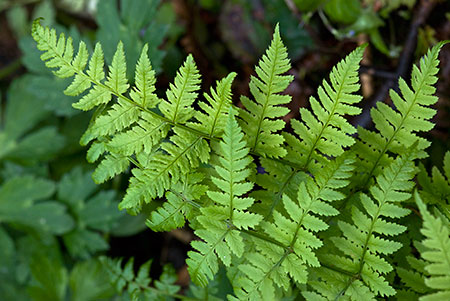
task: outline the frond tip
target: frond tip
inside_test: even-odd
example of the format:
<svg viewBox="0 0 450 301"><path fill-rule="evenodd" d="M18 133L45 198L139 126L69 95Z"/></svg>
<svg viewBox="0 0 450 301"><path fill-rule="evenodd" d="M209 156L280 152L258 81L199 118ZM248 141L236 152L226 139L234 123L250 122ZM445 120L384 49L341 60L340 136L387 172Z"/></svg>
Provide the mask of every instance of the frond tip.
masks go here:
<svg viewBox="0 0 450 301"><path fill-rule="evenodd" d="M282 75L290 69L290 62L288 58L287 50L281 39L278 24L274 32L271 44L255 69L257 77L252 75L249 86L255 101L242 95L241 100L246 109L240 110L240 116L242 120L241 126L247 136L249 148L265 157L282 157L287 154L282 145L284 140L282 135L276 133L284 128L285 122L278 118L284 116L289 112L288 108L279 106L288 103L292 100L289 95L281 95L280 93L284 91L293 80L293 75Z"/></svg>
<svg viewBox="0 0 450 301"><path fill-rule="evenodd" d="M346 115L358 115L362 110L355 105L361 101L362 97L355 94L360 88L358 72L360 62L363 56L365 46L360 46L334 67L329 76L329 81L323 80L322 84L318 89L319 102L315 97L311 96L310 101L312 112L305 108L300 108L301 121L294 120L290 121L294 130L300 140L289 134L284 134L289 146L288 151L294 155L287 158L293 157L301 166L308 167L312 160L325 161L330 156L336 157L342 154L345 148L354 144L355 140L351 135L356 133L356 129L343 117Z"/></svg>

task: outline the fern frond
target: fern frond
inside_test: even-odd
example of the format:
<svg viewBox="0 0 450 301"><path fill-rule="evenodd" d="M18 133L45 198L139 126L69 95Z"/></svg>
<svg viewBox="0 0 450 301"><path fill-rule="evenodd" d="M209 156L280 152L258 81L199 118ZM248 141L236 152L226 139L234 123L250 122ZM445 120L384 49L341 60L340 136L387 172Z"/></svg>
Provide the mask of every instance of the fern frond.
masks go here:
<svg viewBox="0 0 450 301"><path fill-rule="evenodd" d="M174 123L184 123L194 115L194 110L191 106L197 97L198 93L197 92L200 88L200 75L192 55L188 55L187 59L183 65L178 71L173 84L170 84L170 89L166 92L167 100L163 100L158 107L167 119Z"/></svg>
<svg viewBox="0 0 450 301"><path fill-rule="evenodd" d="M338 215L338 211L328 203L342 199L346 196L337 190L348 185L353 168L352 164L354 160L342 157L332 162L319 173L315 179L309 178L306 182L301 182L295 202L288 195L283 195L283 203L287 216L283 215L278 211L273 212L273 222L261 222L261 228L276 244L272 244L255 238L257 251L247 255L247 263L239 267L246 277L237 281L241 287L237 294L240 299L262 300L273 300L275 292L279 287L286 292L290 286L290 278L300 285L307 282L308 274L307 270L308 266L318 267L320 264L313 251L322 246L322 242L317 236L317 232L325 230L329 226L317 215L328 216Z"/></svg>
<svg viewBox="0 0 450 301"><path fill-rule="evenodd" d="M450 220L444 221L445 217L443 215L439 216L434 216L430 214L417 191L415 197L416 202L422 215L423 225L421 231L425 238L422 242L426 249L425 251L421 252L421 256L427 263L425 269L430 275L430 277L425 278L425 284L429 287L434 290L434 292L420 298L420 300L445 300L450 298Z"/></svg>
<svg viewBox="0 0 450 301"><path fill-rule="evenodd" d="M130 184L126 194L119 206L120 209L125 209L138 208L145 202L147 203L158 196L162 196L165 190L169 189L179 180L182 175L190 172L199 166L200 162L204 163L208 162L210 149L208 144L204 139L185 130L180 128L174 128L174 135L170 137L170 142L165 142L161 143L160 148L152 157L148 164L142 165L143 169L135 168L132 171L134 177L130 179Z"/></svg>
<svg viewBox="0 0 450 301"><path fill-rule="evenodd" d="M434 94L436 90L434 86L437 80L438 64L438 55L445 42L441 42L429 50L427 54L420 60L419 66L413 66L411 84L412 90L401 77L399 80L399 86L402 96L393 90L390 90L390 97L397 110L395 110L382 102L378 102L376 107L372 108L371 115L376 128L379 133L366 130L362 128L358 128L358 134L360 139L355 146L355 150L361 160L361 164L365 171L365 176L361 178L362 185L367 184L371 177L380 173L382 167L387 166L391 161L387 154L390 153L400 154L417 140L421 158L427 155L422 151L431 144L424 138L416 136L416 133L423 131L429 131L434 125L430 120L435 115L436 111L430 108L438 99Z"/></svg>
<svg viewBox="0 0 450 301"><path fill-rule="evenodd" d="M196 251L189 252L187 262L189 272L193 281L203 286L207 285L208 279L212 279L218 270L219 258L226 266L230 266L232 253L238 257L243 255L245 245L239 230L253 228L261 221L262 216L246 211L255 201L251 198L242 196L252 189L253 183L244 181L250 176L251 172L248 166L252 161L241 130L231 111L228 120L220 146L220 151L219 163L215 168L219 177L213 177L212 181L219 191L208 191L207 195L213 201L212 205L201 208L201 214L197 219L201 226L194 233L205 241L195 241L191 244Z"/></svg>
<svg viewBox="0 0 450 301"><path fill-rule="evenodd" d="M274 119L284 116L289 112L288 108L279 106L288 103L292 100L289 95L284 95L278 94L284 91L293 80L293 76L289 75L282 75L290 69L290 62L287 55L287 50L282 41L280 35L278 25L277 25L274 32L271 44L255 69L257 76L252 76L250 82L250 91L254 97L254 101L245 96L241 96L241 100L246 109L240 110L240 116L242 120L241 126L248 139L248 144L251 150L265 157L282 157L287 153L282 146L284 140L282 136L276 133L284 128L285 122L280 119Z"/></svg>
<svg viewBox="0 0 450 301"><path fill-rule="evenodd" d="M293 160L302 166L308 167L312 160L322 161L326 161L329 156L336 157L342 154L345 148L354 144L355 140L351 135L356 133L356 129L345 120L344 115L358 115L362 110L355 106L361 101L362 97L353 93L360 89L358 71L360 62L364 53L365 45L356 49L334 67L329 76L329 82L324 80L318 90L319 102L315 97L310 97L311 111L305 108L300 108L300 113L302 121L294 120L290 121L293 128L299 139L290 134L285 133L285 138L289 146L287 158Z"/></svg>
<svg viewBox="0 0 450 301"><path fill-rule="evenodd" d="M199 102L199 106L203 111L196 111L195 116L196 123L190 123L189 125L203 133L207 133L211 137L220 137L227 122L227 115L231 106L231 86L234 79L236 77L236 73L232 72L228 76L217 82L217 85L215 91L211 86L210 95L204 92L204 96L207 102Z"/></svg>
<svg viewBox="0 0 450 301"><path fill-rule="evenodd" d="M148 46L146 43L143 48L135 70L135 86L130 92L130 96L134 102L138 103L141 107L150 109L156 107L160 100L155 93L155 85L156 81L155 72L152 68L152 66L147 54L148 50Z"/></svg>
<svg viewBox="0 0 450 301"><path fill-rule="evenodd" d="M146 225L154 231L169 231L184 226L186 218L188 221L194 217L194 212L197 212L200 205L192 200L198 200L205 194L208 189L208 186L200 184L203 179L203 174L199 173L195 173L193 174L189 174L183 177L183 180L173 186L171 190L166 193L166 202L155 211L153 211L150 217L146 222Z"/></svg>
<svg viewBox="0 0 450 301"><path fill-rule="evenodd" d="M349 295L348 289L354 281L359 281L369 288L374 293L371 295L391 296L395 294L395 290L388 283L383 276L391 271L393 267L380 255L388 255L394 253L403 245L399 242L386 237L400 235L406 230L405 226L394 223L392 219L404 217L409 213L408 209L402 208L399 204L411 198L410 190L415 186L412 180L416 172L414 160L417 156L416 150L410 150L408 154L397 159L392 164L385 168L382 174L376 178L376 185L371 186L369 190L371 196L364 194L360 194L361 207L354 205L351 209L351 215L352 223L339 221L338 225L344 236L330 238L333 244L345 256L333 255L324 255L324 262L329 265L348 272L352 277L347 277L346 281L340 284L340 295ZM325 277L325 282L334 280L322 273L319 277ZM330 292L326 293L321 291L321 287L314 288L329 298ZM360 209L364 208L365 213Z"/></svg>

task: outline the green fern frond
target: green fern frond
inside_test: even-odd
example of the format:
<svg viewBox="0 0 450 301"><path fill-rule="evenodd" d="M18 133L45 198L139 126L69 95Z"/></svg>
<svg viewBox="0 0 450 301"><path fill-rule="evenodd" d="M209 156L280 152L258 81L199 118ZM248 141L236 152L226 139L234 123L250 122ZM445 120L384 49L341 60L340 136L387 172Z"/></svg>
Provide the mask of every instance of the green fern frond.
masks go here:
<svg viewBox="0 0 450 301"><path fill-rule="evenodd" d="M196 111L195 116L196 122L188 124L203 133L208 133L210 137L220 137L227 122L227 115L231 106L231 86L236 75L236 73L232 72L228 76L217 82L217 86L215 90L211 87L210 92L211 96L204 92L204 96L207 102L199 102L199 106L203 111Z"/></svg>
<svg viewBox="0 0 450 301"><path fill-rule="evenodd" d="M284 116L289 112L288 108L279 106L288 103L292 100L289 95L284 95L278 94L284 91L293 80L293 76L289 75L282 75L290 69L290 62L287 54L287 50L281 39L278 24L274 32L271 44L255 69L257 76L252 76L250 82L250 91L254 97L254 101L245 96L241 96L241 100L246 109L240 110L240 116L242 120L241 126L248 139L248 144L251 150L265 157L282 157L287 153L282 146L284 140L282 136L276 133L284 128L285 122L280 119L274 119Z"/></svg>
<svg viewBox="0 0 450 301"><path fill-rule="evenodd" d="M182 180L174 186L171 190L166 193L166 202L155 211L153 211L150 217L146 222L146 225L154 231L169 231L184 226L186 219L191 220L194 216L194 212L198 212L199 204L192 200L198 200L205 194L208 189L208 186L200 184L203 179L203 174L199 173L185 175Z"/></svg>
<svg viewBox="0 0 450 301"><path fill-rule="evenodd" d="M318 267L320 264L313 251L322 246L322 242L317 236L317 232L325 230L329 226L317 215L332 216L340 213L328 203L342 199L346 196L337 190L349 185L348 179L351 175L353 168L352 164L354 160L342 157L332 162L319 173L315 179L309 178L306 182L301 182L295 202L288 195L283 195L283 203L287 216L283 215L278 211L273 212L273 222L261 222L261 229L277 244L271 244L266 241L255 239L257 251L247 255L248 263L239 266L245 277L237 281L241 287L237 294L239 298L255 300L273 300L276 290L280 288L287 291L290 286L291 277L297 284L303 284L307 282L308 274L307 270L308 266Z"/></svg>
<svg viewBox="0 0 450 301"><path fill-rule="evenodd" d="M390 90L390 97L397 110L393 109L384 103L378 102L376 107L372 108L371 115L376 128L380 133L373 132L358 127L358 134L360 139L355 146L355 150L361 160L361 165L366 171L365 177L360 177L363 185L367 184L371 177L380 173L382 167L387 166L391 161L387 154L390 153L400 154L417 140L421 158L427 155L422 151L431 144L424 138L416 136L416 133L423 131L428 131L433 128L433 124L430 120L435 115L436 111L430 108L438 99L434 94L436 89L434 85L437 81L438 63L439 65L438 55L445 42L441 42L429 50L427 54L420 60L419 66L413 66L411 84L412 90L401 77L399 80L399 86L402 96L393 90Z"/></svg>
<svg viewBox="0 0 450 301"><path fill-rule="evenodd" d="M187 262L189 272L193 281L203 286L207 285L208 279L212 279L218 270L219 258L226 266L230 266L232 254L240 258L243 254L245 245L241 233L237 230L253 228L262 220L262 216L246 211L253 204L254 199L242 196L252 189L253 183L244 181L250 176L251 172L248 166L252 161L241 130L232 113L230 111L222 142L220 142L220 150L219 165L214 167L219 177L212 177L212 181L219 191L208 191L207 195L213 201L212 205L201 208L201 214L197 219L201 227L194 233L205 241L192 241L192 247L197 250L189 252Z"/></svg>
<svg viewBox="0 0 450 301"><path fill-rule="evenodd" d="M200 88L200 75L192 55L188 55L187 59L183 65L178 71L173 84L170 84L170 88L167 92L167 100L164 100L160 103L159 108L166 118L174 123L184 123L194 115L194 110L191 106L196 99L198 94L197 92Z"/></svg>
<svg viewBox="0 0 450 301"><path fill-rule="evenodd" d="M370 187L370 196L366 194L360 194L361 206L351 206L351 218L353 223L339 221L338 225L344 236L330 238L333 244L345 256L331 255L324 255L324 262L329 265L345 271L354 277L349 277L338 286L341 290L338 295L348 295L352 293L347 291L354 281L361 282L371 290L373 297L378 295L385 296L395 295L395 291L382 276L392 271L392 266L380 255L388 255L394 253L403 245L399 242L386 237L392 237L402 233L406 230L405 226L394 223L392 219L400 218L409 214L409 210L403 208L398 204L411 198L411 190L414 186L412 179L417 171L413 160L418 157L416 150L410 150L409 154L398 158L392 164L385 168L382 174L376 178L376 185ZM314 289L328 297L336 291L326 293L320 290L323 288L319 286ZM327 276L321 274L320 277L325 277L326 281L332 281L333 274ZM361 210L363 207L366 213Z"/></svg>
<svg viewBox="0 0 450 301"><path fill-rule="evenodd" d="M421 256L427 263L425 269L430 275L430 277L425 278L425 284L429 287L434 290L434 292L420 298L420 300L445 300L450 299L450 233L449 220L445 221L445 217L443 215L439 216L434 216L430 214L417 191L415 197L416 202L422 215L423 225L421 231L425 238L422 243L426 247L425 251L421 252Z"/></svg>
<svg viewBox="0 0 450 301"><path fill-rule="evenodd" d="M365 46L361 46L351 53L334 67L330 74L329 82L324 80L318 90L319 102L315 97L310 97L311 111L305 108L300 108L300 113L302 121L295 120L291 120L291 125L299 139L290 134L285 133L285 138L289 146L287 158L296 162L301 166L308 167L312 160L322 161L326 161L329 156L336 157L342 154L345 148L354 144L355 140L351 135L356 133L356 129L345 120L344 115L358 115L362 110L355 106L361 101L362 97L353 93L360 89L358 71L360 62L364 52Z"/></svg>

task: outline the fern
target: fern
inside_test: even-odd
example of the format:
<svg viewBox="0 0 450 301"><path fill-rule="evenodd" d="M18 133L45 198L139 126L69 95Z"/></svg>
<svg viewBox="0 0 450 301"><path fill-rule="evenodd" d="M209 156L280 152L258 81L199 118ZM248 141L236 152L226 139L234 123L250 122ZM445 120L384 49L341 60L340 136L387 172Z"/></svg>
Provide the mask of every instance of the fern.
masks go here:
<svg viewBox="0 0 450 301"><path fill-rule="evenodd" d="M287 144L287 152L286 161L291 163L291 166L270 161L264 158L259 161L268 173L257 178L257 184L265 188L268 192L260 192L258 196L270 200L266 202L272 205L264 210L264 214L269 216L275 208L280 207L281 196L285 193L290 193L294 198L300 182L304 177L300 171L307 170L313 173L315 168L320 170L322 164L327 164L328 158L341 155L346 147L351 146L356 140L351 136L357 130L342 117L346 115L357 115L361 110L355 106L362 98L354 94L359 88L357 72L365 47L361 46L351 53L334 67L330 75L330 85L325 79L318 91L320 103L314 96L310 98L312 112L304 107L299 110L303 121L291 120L292 128L299 138L292 134L283 133Z"/></svg>
<svg viewBox="0 0 450 301"><path fill-rule="evenodd" d="M204 286L211 280L218 270L218 258L228 267L231 263L231 255L233 254L240 258L243 254L245 245L239 230L253 228L261 221L262 216L245 211L255 202L252 198L242 196L252 189L253 184L249 182L244 182L251 172L248 166L251 162L251 157L247 155L249 151L243 138L244 136L232 114L229 115L222 142L220 142L220 165L214 167L219 177L213 177L212 181L219 191L208 191L207 195L215 203L200 209L201 215L197 218L201 226L194 233L205 241L193 241L192 246L198 251L189 253L188 263L189 271L193 281Z"/></svg>
<svg viewBox="0 0 450 301"><path fill-rule="evenodd" d="M240 116L242 120L241 126L248 139L248 144L251 150L260 154L265 157L282 157L286 155L286 152L282 146L284 140L282 136L276 132L283 129L285 124L283 120L272 120L288 114L288 108L278 106L290 102L291 96L276 94L285 90L292 81L294 76L286 75L281 75L290 69L290 64L287 54L287 50L281 39L278 26L275 29L271 44L255 70L259 77L252 76L249 86L255 101L254 101L242 95L241 100L246 109L240 111Z"/></svg>
<svg viewBox="0 0 450 301"><path fill-rule="evenodd" d="M419 220L408 208L412 207L411 192L415 186L416 160L425 158L429 142L416 134L431 130L435 111L429 107L438 99L434 96L439 52L445 42L434 46L413 70L410 89L403 79L399 80L400 93L390 92L395 109L380 102L371 112L376 130L355 129L345 117L360 114L358 70L365 46L356 49L334 67L329 76L318 89L318 97L310 97L310 109L300 108L300 120L291 120L292 133L283 132L285 122L281 119L289 110L282 106L290 102L290 96L282 94L294 78L285 74L290 68L290 63L277 26L271 43L250 80L252 98L241 96L243 108L238 109L232 103L232 84L236 74L231 72L206 93L200 94L200 74L192 56L188 55L162 99L155 94L155 73L147 54L149 46L144 46L136 65L134 85L128 83L124 46L119 42L110 66L105 67L102 47L97 44L91 57L84 42L80 43L76 55L70 39L40 25L38 20L33 23L32 34L43 53L41 57L58 77L74 77L64 93L80 97L73 107L83 110L95 109L90 125L81 139L81 144L90 145L87 155L88 162L100 161L92 177L98 184L130 170L129 186L119 207L135 214L158 197L165 199L146 207L148 227L155 231L168 231L188 224L199 238L192 242L193 250L188 253L187 265L192 281L204 288L195 292L202 298L214 297L209 286L223 264L227 270L227 276L233 287L229 300L276 300L288 296L294 298L302 296L308 300L361 300L392 297L409 299L428 294L424 299L449 294L446 254L448 250L448 185L450 157L447 153L444 162L444 175L434 167L430 178L423 169L417 178L422 190L418 192L434 209L435 216L430 215L421 201L417 201L424 220L423 232L427 239L418 244L418 232L405 230L408 225L412 230ZM119 260L110 266L117 287L141 298L182 298L172 281L152 282L148 275L148 263L135 275L130 262L123 269ZM424 259L413 257L417 249Z"/></svg>
<svg viewBox="0 0 450 301"><path fill-rule="evenodd" d="M440 216L434 216L429 213L419 194L416 191L415 196L416 202L422 215L423 225L421 232L425 236L425 240L422 243L426 249L421 252L421 256L427 263L425 269L430 275L430 277L425 278L425 284L429 287L434 290L433 293L427 295L420 298L420 300L444 300L450 298L450 236L449 231L450 221L442 215Z"/></svg>

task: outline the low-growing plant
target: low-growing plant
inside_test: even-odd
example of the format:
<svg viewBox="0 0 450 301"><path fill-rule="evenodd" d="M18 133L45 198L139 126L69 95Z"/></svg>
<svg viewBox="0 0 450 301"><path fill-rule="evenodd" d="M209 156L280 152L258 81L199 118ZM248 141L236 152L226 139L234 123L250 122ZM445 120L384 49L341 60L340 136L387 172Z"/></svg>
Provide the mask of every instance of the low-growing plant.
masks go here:
<svg viewBox="0 0 450 301"><path fill-rule="evenodd" d="M74 77L64 94L80 97L73 107L85 111L96 110L89 126L81 139L81 144L88 145L87 161L100 161L92 177L99 184L131 169L129 186L119 207L133 214L150 209L146 225L155 231L168 231L188 224L197 236L186 261L192 282L208 289L222 266L226 266L226 275L233 288L227 295L229 300L270 300L302 298L309 300L373 300L380 297L419 298L423 300L444 300L450 298L450 271L449 206L450 152L445 156L444 175L433 172L431 179L424 170L418 175L420 161L427 157L428 140L417 134L429 132L433 127L431 120L436 112L431 106L437 101L434 84L437 80L439 53L445 42L438 43L413 67L410 86L400 77L398 81L399 92L390 90L392 106L380 102L370 110L375 129L354 128L345 117L361 114L358 69L366 46L358 47L337 64L309 102L311 108L300 108L300 119L290 119L290 130L282 119L289 111L285 106L292 98L284 92L294 78L287 74L291 65L277 25L270 45L250 80L251 97L241 95L242 109L232 104L232 82L237 74L231 72L201 97L200 92L201 77L192 55L188 55L163 99L155 94L155 72L148 57L148 45L144 46L135 67L134 85L130 86L123 43L119 43L110 65L105 68L102 46L98 42L91 56L82 40L75 55L71 38L43 26L36 20L33 25L32 34L47 66L60 78ZM118 289L144 298L158 298L155 289L165 290L172 298L187 298L177 292L172 280L164 279L152 283L148 276L148 263L135 275L130 262L122 269L121 262L104 260ZM159 207L152 209L151 204L161 198L165 200ZM422 231L418 226L423 221Z"/></svg>

